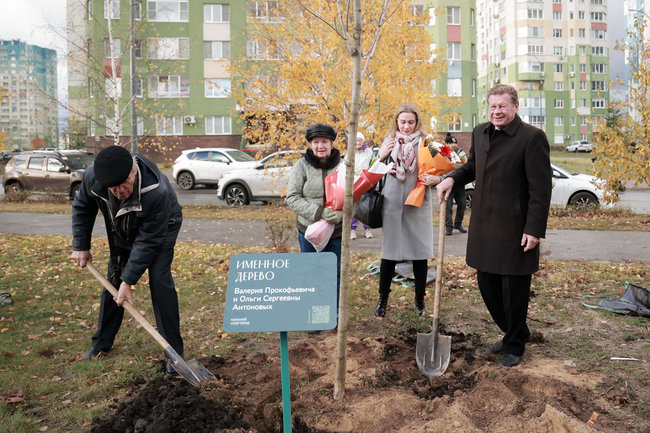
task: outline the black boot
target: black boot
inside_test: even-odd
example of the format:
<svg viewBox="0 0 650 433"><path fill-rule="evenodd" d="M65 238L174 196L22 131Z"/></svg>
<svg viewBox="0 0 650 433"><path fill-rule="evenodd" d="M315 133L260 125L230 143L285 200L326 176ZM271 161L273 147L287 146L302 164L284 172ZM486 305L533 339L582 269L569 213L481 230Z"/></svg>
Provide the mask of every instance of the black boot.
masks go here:
<svg viewBox="0 0 650 433"><path fill-rule="evenodd" d="M378 317L385 317L386 313L386 309L389 295L388 293L380 293L380 297L377 306L374 311L375 316Z"/></svg>
<svg viewBox="0 0 650 433"><path fill-rule="evenodd" d="M420 295L416 294L415 297L415 305L419 316L425 316L426 314L426 310L424 300L424 294Z"/></svg>

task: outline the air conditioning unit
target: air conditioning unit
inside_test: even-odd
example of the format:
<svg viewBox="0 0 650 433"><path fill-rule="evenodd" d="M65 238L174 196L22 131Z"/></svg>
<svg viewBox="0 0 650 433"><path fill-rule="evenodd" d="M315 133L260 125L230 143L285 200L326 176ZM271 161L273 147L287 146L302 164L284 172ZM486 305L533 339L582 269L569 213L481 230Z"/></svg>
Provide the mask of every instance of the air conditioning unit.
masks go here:
<svg viewBox="0 0 650 433"><path fill-rule="evenodd" d="M574 72L570 72L569 75L569 77L574 77L575 75L575 73Z"/></svg>
<svg viewBox="0 0 650 433"><path fill-rule="evenodd" d="M184 115L184 123L189 125L193 125L196 123L195 116L190 115L186 115L185 117Z"/></svg>

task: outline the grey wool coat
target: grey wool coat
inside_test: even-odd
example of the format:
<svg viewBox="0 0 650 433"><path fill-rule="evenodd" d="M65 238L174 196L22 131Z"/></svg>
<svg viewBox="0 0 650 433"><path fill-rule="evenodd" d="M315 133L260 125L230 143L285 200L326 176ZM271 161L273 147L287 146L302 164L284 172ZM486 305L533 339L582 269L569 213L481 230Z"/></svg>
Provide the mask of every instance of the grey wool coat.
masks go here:
<svg viewBox="0 0 650 433"><path fill-rule="evenodd" d="M532 250L524 253L520 242L524 233L543 239L545 234L550 203L552 184L552 172L550 164L549 145L545 134L540 128L524 123L517 114L512 122L499 131L489 122L478 125L472 132L472 145L467 163L450 174L456 184L476 181L469 228L466 261L468 265L481 271L502 275L530 275L539 269L539 244Z"/></svg>
<svg viewBox="0 0 650 433"><path fill-rule="evenodd" d="M403 204L416 184L418 177L417 166L413 173L406 173L405 181L401 181L392 175L386 175L386 180L382 193L384 197L382 213L383 224L382 231L382 258L397 261L429 259L433 257L433 220L430 188L426 187L424 199L421 207L417 207ZM408 145L415 146L417 156L417 149L421 136L417 135ZM386 139L382 145L386 144Z"/></svg>

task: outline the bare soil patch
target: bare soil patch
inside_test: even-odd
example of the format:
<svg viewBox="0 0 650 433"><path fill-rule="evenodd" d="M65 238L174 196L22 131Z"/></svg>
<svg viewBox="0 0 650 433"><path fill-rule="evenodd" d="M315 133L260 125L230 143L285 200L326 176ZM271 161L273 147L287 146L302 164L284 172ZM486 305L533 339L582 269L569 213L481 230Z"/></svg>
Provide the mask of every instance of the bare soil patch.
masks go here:
<svg viewBox="0 0 650 433"><path fill-rule="evenodd" d="M621 415L621 396L616 392L599 392L596 387L603 378L591 373L579 373L559 360L543 358L543 337L538 335L523 364L513 368L497 367L498 356L490 353L478 336L442 331L452 337L451 363L444 376L427 379L419 372L415 359L415 329L411 336L398 338L349 336L346 393L343 402L332 399L335 368L336 335L328 332L312 335L293 333L289 337L293 432L504 432L570 433L593 432L649 431L649 426L638 425L638 417ZM181 380L158 378L144 384L135 384L132 399L122 402L107 419L94 419L92 432L282 432L282 418L279 345L251 335L226 358L211 356L200 361L218 377L195 388ZM253 352L247 342L258 348ZM594 425L587 424L591 417Z"/></svg>

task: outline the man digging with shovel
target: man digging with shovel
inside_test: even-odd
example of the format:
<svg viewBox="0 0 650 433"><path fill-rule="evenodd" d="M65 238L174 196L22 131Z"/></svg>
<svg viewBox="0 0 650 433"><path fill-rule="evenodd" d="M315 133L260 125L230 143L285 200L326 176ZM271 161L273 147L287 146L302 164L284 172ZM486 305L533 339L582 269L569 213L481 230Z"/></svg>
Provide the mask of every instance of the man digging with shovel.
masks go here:
<svg viewBox="0 0 650 433"><path fill-rule="evenodd" d="M106 290L102 292L97 331L92 338L92 347L80 358L90 360L111 349L125 313L122 305L125 301L132 303L132 287L148 268L151 295L158 331L175 351L182 357L183 353L183 341L180 333L178 300L171 271L175 245L182 221L182 211L175 194L166 176L162 175L154 163L139 154L131 155L124 147L110 146L97 154L94 165L86 170L81 186L74 199L72 206L73 251L70 258L83 268L92 258L90 251L93 226L99 209L104 216L110 252L108 280L119 289L116 298ZM166 374L172 376L178 375L169 357L166 363Z"/></svg>

